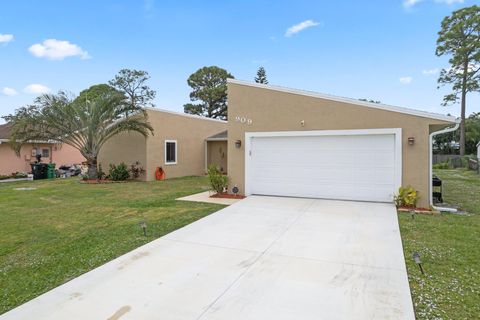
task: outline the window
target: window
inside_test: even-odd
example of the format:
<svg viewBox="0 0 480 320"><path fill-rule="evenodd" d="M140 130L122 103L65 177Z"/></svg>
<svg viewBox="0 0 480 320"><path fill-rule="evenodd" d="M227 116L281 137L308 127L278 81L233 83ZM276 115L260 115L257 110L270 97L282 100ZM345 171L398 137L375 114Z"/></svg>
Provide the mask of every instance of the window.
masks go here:
<svg viewBox="0 0 480 320"><path fill-rule="evenodd" d="M166 140L165 143L165 164L176 164L177 162L177 142L174 140Z"/></svg>
<svg viewBox="0 0 480 320"><path fill-rule="evenodd" d="M49 158L50 154L50 150L48 149L42 149L42 157L47 158Z"/></svg>

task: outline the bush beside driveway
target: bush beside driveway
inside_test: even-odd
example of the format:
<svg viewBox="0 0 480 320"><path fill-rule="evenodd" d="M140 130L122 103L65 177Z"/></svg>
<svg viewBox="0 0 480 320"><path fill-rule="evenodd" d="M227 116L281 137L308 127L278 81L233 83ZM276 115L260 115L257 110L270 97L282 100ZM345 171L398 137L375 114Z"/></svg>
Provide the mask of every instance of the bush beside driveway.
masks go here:
<svg viewBox="0 0 480 320"><path fill-rule="evenodd" d="M399 219L405 256L413 299L418 319L476 319L480 313L480 306L479 302L480 290L480 176L473 171L458 170L439 170L434 173L444 181L444 200L448 203L461 205L470 215L443 214L439 216L416 215L415 220L407 213L399 213ZM425 276L421 275L419 268L413 261L412 255L415 251L421 253Z"/></svg>
<svg viewBox="0 0 480 320"><path fill-rule="evenodd" d="M188 177L157 182L132 182L124 184L108 184L90 185L82 184L76 179L8 183L0 186L0 314L131 250L220 209L222 205L176 201L176 198L207 190L208 182L205 177ZM140 225L143 220L147 222L147 236L145 237ZM18 188L33 188L37 189L33 190L14 190Z"/></svg>

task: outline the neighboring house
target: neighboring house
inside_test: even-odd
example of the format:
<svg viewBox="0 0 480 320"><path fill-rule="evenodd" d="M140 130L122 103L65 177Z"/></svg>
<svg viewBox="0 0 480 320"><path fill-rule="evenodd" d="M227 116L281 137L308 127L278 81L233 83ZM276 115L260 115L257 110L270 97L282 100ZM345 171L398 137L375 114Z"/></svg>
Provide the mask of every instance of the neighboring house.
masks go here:
<svg viewBox="0 0 480 320"><path fill-rule="evenodd" d="M410 185L419 191L420 198L418 206L428 208L430 195L431 153L430 134L455 124L455 118L426 112L297 90L228 79L228 161L229 191L236 185L242 194L249 194L390 202L400 186Z"/></svg>
<svg viewBox="0 0 480 320"><path fill-rule="evenodd" d="M14 151L9 143L11 135L11 124L0 125L0 175L8 175L17 172L30 172L31 170L30 164L37 160L35 157L38 153L42 155L42 162L49 163L56 163L57 167L63 165L81 164L85 159L78 150L66 144L52 143L28 143L22 145L19 156Z"/></svg>
<svg viewBox="0 0 480 320"><path fill-rule="evenodd" d="M226 121L154 108L147 108L148 119L154 129L153 135L146 138L137 133L129 132L120 134L111 138L101 149L98 159L103 171L108 172L109 165L123 162L129 166L137 162L145 169L145 174L139 179L149 181L155 180L155 171L159 166L163 169L167 178L205 174L207 165L214 163L225 170L227 166L227 147L225 134L215 136L225 131L227 126Z"/></svg>
<svg viewBox="0 0 480 320"><path fill-rule="evenodd" d="M476 146L477 146L477 157L480 161L480 142L478 142Z"/></svg>

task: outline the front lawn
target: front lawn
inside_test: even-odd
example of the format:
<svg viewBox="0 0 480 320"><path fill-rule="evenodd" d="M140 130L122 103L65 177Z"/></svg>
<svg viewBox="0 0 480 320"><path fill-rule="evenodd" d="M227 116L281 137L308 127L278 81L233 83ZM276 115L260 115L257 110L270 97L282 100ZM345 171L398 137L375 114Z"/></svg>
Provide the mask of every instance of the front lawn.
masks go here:
<svg viewBox="0 0 480 320"><path fill-rule="evenodd" d="M480 314L480 176L472 171L458 170L439 170L435 173L444 181L444 202L461 205L470 215L464 216L449 214L444 214L437 216L416 215L415 220L407 213L399 213L399 219L411 290L418 319L478 319ZM412 254L415 250L421 254L423 265L426 275L422 275L417 265L413 263Z"/></svg>
<svg viewBox="0 0 480 320"><path fill-rule="evenodd" d="M100 265L131 250L220 209L220 205L179 201L173 199L206 190L208 183L206 177L188 177L157 182L139 182L93 185L80 184L77 178L61 180L5 183L0 184L0 314ZM144 236L140 224L144 220L147 224L147 237ZM14 190L23 187L34 187L36 190Z"/></svg>

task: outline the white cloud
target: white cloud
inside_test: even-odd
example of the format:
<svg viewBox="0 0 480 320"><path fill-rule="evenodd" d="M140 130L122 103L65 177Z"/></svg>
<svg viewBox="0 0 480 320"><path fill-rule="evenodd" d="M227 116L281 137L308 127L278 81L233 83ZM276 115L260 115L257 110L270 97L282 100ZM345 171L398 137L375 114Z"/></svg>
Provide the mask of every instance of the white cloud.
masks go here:
<svg viewBox="0 0 480 320"><path fill-rule="evenodd" d="M409 8L424 0L404 0L403 2L403 6L406 8Z"/></svg>
<svg viewBox="0 0 480 320"><path fill-rule="evenodd" d="M432 68L434 69L422 70L422 74L428 76L430 76L438 74L439 70L438 68Z"/></svg>
<svg viewBox="0 0 480 320"><path fill-rule="evenodd" d="M406 8L410 8L414 6L420 2L422 2L425 0L403 0L403 6ZM464 0L433 0L434 2L439 3L450 5L457 3L464 3Z"/></svg>
<svg viewBox="0 0 480 320"><path fill-rule="evenodd" d="M5 87L0 91L5 95L10 96L14 96L18 94L18 92L14 89L9 87Z"/></svg>
<svg viewBox="0 0 480 320"><path fill-rule="evenodd" d="M312 20L306 20L298 24L294 25L287 29L287 30L285 33L285 37L290 37L295 34L303 30L312 27L317 26L321 23L316 22Z"/></svg>
<svg viewBox="0 0 480 320"><path fill-rule="evenodd" d="M147 11L151 11L149 10L153 9L154 5L154 0L144 0L144 10Z"/></svg>
<svg viewBox="0 0 480 320"><path fill-rule="evenodd" d="M0 34L0 43L7 43L13 41L14 37L12 34Z"/></svg>
<svg viewBox="0 0 480 320"><path fill-rule="evenodd" d="M464 0L435 0L435 2L440 3L444 3L448 5L451 5L457 3L464 3Z"/></svg>
<svg viewBox="0 0 480 320"><path fill-rule="evenodd" d="M51 92L51 89L44 85L40 84L30 84L24 88L24 92L31 94L35 94L38 95L47 93Z"/></svg>
<svg viewBox="0 0 480 320"><path fill-rule="evenodd" d="M46 58L52 60L62 60L67 57L78 56L82 59L89 59L90 57L87 51L84 51L82 48L75 44L73 44L68 41L64 41L53 39L47 39L42 43L34 44L28 49L34 56L42 58Z"/></svg>
<svg viewBox="0 0 480 320"><path fill-rule="evenodd" d="M399 79L400 83L405 84L410 84L412 82L413 78L410 76L403 76L405 77L400 77Z"/></svg>

